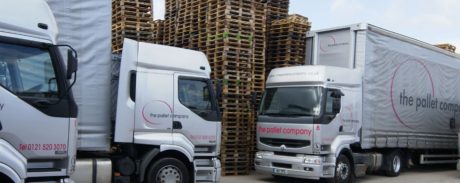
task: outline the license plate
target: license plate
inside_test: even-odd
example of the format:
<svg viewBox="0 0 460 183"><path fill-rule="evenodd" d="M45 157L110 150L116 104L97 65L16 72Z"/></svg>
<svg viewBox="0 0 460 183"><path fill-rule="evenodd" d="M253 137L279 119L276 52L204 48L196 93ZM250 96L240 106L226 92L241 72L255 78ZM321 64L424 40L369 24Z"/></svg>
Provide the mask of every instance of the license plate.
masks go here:
<svg viewBox="0 0 460 183"><path fill-rule="evenodd" d="M287 174L287 170L283 169L281 169L273 168L273 173L278 174Z"/></svg>

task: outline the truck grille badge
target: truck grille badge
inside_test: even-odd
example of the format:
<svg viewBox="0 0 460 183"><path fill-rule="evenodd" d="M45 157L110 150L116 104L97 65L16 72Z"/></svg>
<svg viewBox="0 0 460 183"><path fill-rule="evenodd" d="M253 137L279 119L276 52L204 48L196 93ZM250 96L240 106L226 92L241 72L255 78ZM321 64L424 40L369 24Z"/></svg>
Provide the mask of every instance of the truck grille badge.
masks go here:
<svg viewBox="0 0 460 183"><path fill-rule="evenodd" d="M284 150L285 152L287 148L284 144L280 146L280 150L284 152Z"/></svg>

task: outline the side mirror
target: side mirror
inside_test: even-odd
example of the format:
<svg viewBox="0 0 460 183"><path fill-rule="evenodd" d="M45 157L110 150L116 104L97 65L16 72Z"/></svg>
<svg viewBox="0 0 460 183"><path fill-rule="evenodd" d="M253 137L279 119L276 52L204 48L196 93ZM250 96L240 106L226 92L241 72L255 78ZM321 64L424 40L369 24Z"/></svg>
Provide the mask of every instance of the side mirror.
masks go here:
<svg viewBox="0 0 460 183"><path fill-rule="evenodd" d="M48 81L48 91L51 92L56 92L57 90L57 82L56 78L50 78Z"/></svg>
<svg viewBox="0 0 460 183"><path fill-rule="evenodd" d="M6 63L4 62L0 62L0 76L6 76L6 71L7 67L6 69Z"/></svg>
<svg viewBox="0 0 460 183"><path fill-rule="evenodd" d="M0 62L0 84L6 85L6 64L4 62Z"/></svg>
<svg viewBox="0 0 460 183"><path fill-rule="evenodd" d="M222 84L222 80L218 80L214 81L216 82L216 96L218 100L222 99L223 88Z"/></svg>
<svg viewBox="0 0 460 183"><path fill-rule="evenodd" d="M256 92L252 92L251 95L251 103L254 107L257 103L257 93Z"/></svg>
<svg viewBox="0 0 460 183"><path fill-rule="evenodd" d="M342 91L338 90L335 90L337 91L333 91L331 94L331 97L335 98L339 98L345 95L344 94Z"/></svg>
<svg viewBox="0 0 460 183"><path fill-rule="evenodd" d="M340 112L341 107L341 103L340 98L335 98L334 100L333 98L332 110L334 114L336 114Z"/></svg>
<svg viewBox="0 0 460 183"><path fill-rule="evenodd" d="M76 72L77 70L78 65L78 61L75 55L73 50L69 49L67 52L67 62L68 60L67 67L67 76L66 74L67 79L71 79L72 78L72 74Z"/></svg>
<svg viewBox="0 0 460 183"><path fill-rule="evenodd" d="M451 118L450 120L449 127L450 125L450 129L456 129L456 124L455 120L456 122L455 118Z"/></svg>

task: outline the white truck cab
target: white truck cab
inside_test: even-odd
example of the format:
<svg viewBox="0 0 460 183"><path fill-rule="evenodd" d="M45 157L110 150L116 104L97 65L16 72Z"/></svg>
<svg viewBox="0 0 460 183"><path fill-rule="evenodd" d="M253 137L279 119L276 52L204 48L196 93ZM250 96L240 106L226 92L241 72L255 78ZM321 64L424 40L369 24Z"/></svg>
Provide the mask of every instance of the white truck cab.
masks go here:
<svg viewBox="0 0 460 183"><path fill-rule="evenodd" d="M172 47L139 42L125 39L124 43L120 69L114 142L118 144L133 146L156 155L149 158L163 157L163 166L155 162L146 161L144 157L138 157L143 161L140 166L144 166L145 175L140 175L140 181L152 182L162 180L161 176L170 172L184 174L181 179L169 178L164 180L172 180L176 182L188 182L193 176L195 182L206 181L217 182L221 178L220 162L217 158L220 151L220 140L221 129L220 116L213 85L210 78L210 66L205 55L200 52ZM168 157L176 159L167 161ZM167 165L174 167L169 169Z"/></svg>
<svg viewBox="0 0 460 183"><path fill-rule="evenodd" d="M336 153L340 153L343 144L350 144L360 141L357 135L358 123L344 123L344 120L353 120L353 116L358 116L358 110L351 110L338 114L342 105L349 109L359 107L360 83L360 74L357 70L327 66L295 66L297 67L279 68L272 70L267 80L266 89L259 113L257 127L258 150L255 163L257 171L269 172L275 175L287 175L291 177L315 179L333 177L336 159ZM346 95L346 100L341 100L342 95Z"/></svg>
<svg viewBox="0 0 460 183"><path fill-rule="evenodd" d="M113 74L107 69L112 63L110 56L110 20L110 13L105 13L90 21L79 22L83 16L94 16L94 9L82 9L85 13L69 11L68 6L80 6L80 0L62 4L58 1L49 2L54 6L53 13L44 0L7 0L0 7L0 179L0 183L41 182L53 182L118 183L141 182L151 183L164 182L219 182L221 167L218 157L220 151L221 129L220 116L215 93L210 77L210 66L204 54L200 52L134 41L126 39L125 41L117 78L112 80L116 83L118 93L111 98L110 82ZM105 12L110 12L110 2L93 2ZM59 51L68 47L66 65ZM58 27L52 13L58 16L62 33L58 34ZM57 40L74 45L76 50L69 46L57 44ZM77 52L81 57L77 77ZM92 36L84 41L79 37L86 34ZM116 109L112 113L110 104L116 105ZM71 89L74 84L75 100ZM101 30L96 35L93 30ZM112 121L108 116L115 116Z"/></svg>
<svg viewBox="0 0 460 183"><path fill-rule="evenodd" d="M257 122L257 151L255 159L256 170L278 176L293 177L309 179L325 179L331 182L347 183L353 182L354 178L370 173L380 171L391 177L398 176L403 169L415 164L456 163L458 158L458 137L457 132L460 95L458 91L460 76L460 55L449 52L415 39L365 23L308 32L306 43L306 66L297 66L272 70L267 79L266 90L262 99Z"/></svg>
<svg viewBox="0 0 460 183"><path fill-rule="evenodd" d="M40 180L59 180L67 177L73 170L76 154L76 123L77 107L70 91L71 84L67 81L76 70L76 61L71 50L67 65L72 68L66 72L65 66L59 51L60 46L55 45L58 32L56 23L52 13L47 4L43 1L8 0L1 3L0 10L1 14L0 19L0 162L0 182L20 182Z"/></svg>

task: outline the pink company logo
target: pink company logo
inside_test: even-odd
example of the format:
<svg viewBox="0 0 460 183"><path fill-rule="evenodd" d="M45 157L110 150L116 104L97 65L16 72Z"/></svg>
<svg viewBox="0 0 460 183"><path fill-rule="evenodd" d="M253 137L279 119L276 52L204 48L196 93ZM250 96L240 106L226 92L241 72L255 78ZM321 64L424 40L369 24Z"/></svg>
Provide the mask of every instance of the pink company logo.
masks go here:
<svg viewBox="0 0 460 183"><path fill-rule="evenodd" d="M334 36L328 36L324 38L324 39L325 40L321 39L320 44L320 50L323 52L328 52L330 47L332 46L330 45L337 45L336 40Z"/></svg>
<svg viewBox="0 0 460 183"><path fill-rule="evenodd" d="M153 125L158 125L162 123L156 122L156 120L163 118L170 118L173 112L173 110L171 106L166 102L161 100L152 100L152 101L144 105L141 112L143 118L146 123Z"/></svg>
<svg viewBox="0 0 460 183"><path fill-rule="evenodd" d="M431 93L432 97L435 98L435 93L433 80L430 72L424 63L418 60L408 60L400 64L399 64L395 70L391 79L390 96L391 103L393 112L400 123L404 126L411 129L416 129L413 127L409 126L407 120L403 120L401 112L398 110L397 105L399 103L394 101L399 99L397 93L395 97L395 85L399 86L399 91L396 91L396 93L401 92L408 88L404 87L411 86L406 83L399 83L403 81L414 83L414 82L423 82L424 77L427 85L426 89L432 91L426 91ZM400 78L397 76L405 74L403 72L399 72L401 68L407 68L407 70L413 70L417 67L423 71L420 73L425 73L426 75L422 74L417 76L418 81L414 78ZM417 93L420 95L425 95L428 93ZM413 74L412 77L416 77ZM428 78L429 82L426 82ZM403 75L406 76L408 75Z"/></svg>
<svg viewBox="0 0 460 183"><path fill-rule="evenodd" d="M322 53L326 53L332 51L337 51L341 52L345 49L343 49L342 50L343 46L348 46L349 44L348 40L340 37L338 38L334 37L336 36L328 35L328 36L320 37L319 44L319 48L321 52ZM333 49L335 50L332 50Z"/></svg>

